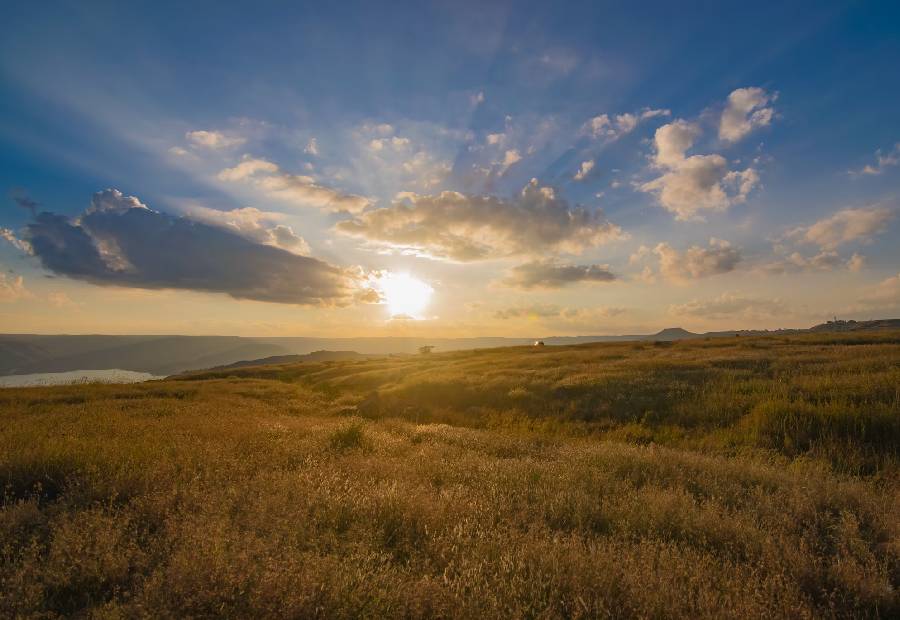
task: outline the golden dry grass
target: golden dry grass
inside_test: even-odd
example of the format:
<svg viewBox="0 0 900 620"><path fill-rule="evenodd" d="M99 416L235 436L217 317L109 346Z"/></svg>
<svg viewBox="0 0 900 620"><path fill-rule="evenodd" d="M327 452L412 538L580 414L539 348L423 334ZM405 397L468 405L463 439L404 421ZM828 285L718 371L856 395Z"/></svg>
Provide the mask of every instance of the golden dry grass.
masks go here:
<svg viewBox="0 0 900 620"><path fill-rule="evenodd" d="M596 345L560 348L493 350L354 362L243 369L129 386L81 386L0 390L0 482L5 487L0 517L0 617L189 617L890 617L900 612L900 483L897 476L900 400L900 336L885 334L866 337L819 337Z"/></svg>

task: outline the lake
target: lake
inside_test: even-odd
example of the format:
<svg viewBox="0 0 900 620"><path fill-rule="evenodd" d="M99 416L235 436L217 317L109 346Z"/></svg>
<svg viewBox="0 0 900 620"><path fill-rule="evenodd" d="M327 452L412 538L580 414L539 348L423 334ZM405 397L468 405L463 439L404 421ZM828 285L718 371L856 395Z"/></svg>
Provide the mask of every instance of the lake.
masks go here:
<svg viewBox="0 0 900 620"><path fill-rule="evenodd" d="M131 371L119 369L104 369L100 370L79 370L63 372L0 376L0 387L28 387L75 384L82 383L132 383L165 378L148 373Z"/></svg>

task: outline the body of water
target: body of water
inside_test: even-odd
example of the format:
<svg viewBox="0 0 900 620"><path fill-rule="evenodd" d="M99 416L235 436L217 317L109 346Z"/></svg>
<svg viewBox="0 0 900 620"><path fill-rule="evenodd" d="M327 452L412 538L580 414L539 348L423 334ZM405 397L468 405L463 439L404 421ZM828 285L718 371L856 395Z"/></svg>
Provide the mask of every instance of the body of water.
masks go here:
<svg viewBox="0 0 900 620"><path fill-rule="evenodd" d="M0 387L27 387L76 384L81 383L131 383L164 378L164 377L142 372L138 372L119 369L106 369L102 370L81 370L51 373L42 373L4 376L0 377Z"/></svg>

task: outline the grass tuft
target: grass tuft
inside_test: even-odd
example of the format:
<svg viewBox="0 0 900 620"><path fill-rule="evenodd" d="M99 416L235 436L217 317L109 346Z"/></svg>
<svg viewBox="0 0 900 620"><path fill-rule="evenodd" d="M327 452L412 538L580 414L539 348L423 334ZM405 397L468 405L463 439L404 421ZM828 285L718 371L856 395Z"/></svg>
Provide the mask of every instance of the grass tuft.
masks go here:
<svg viewBox="0 0 900 620"><path fill-rule="evenodd" d="M352 424L343 428L333 431L328 437L330 449L340 452L344 451L363 448L366 444L365 434L361 424Z"/></svg>

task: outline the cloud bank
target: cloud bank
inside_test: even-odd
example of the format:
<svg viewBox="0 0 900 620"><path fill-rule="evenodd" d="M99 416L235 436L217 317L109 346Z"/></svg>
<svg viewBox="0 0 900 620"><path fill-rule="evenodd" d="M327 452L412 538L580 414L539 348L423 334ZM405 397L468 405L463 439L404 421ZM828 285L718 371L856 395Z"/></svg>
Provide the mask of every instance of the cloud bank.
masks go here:
<svg viewBox="0 0 900 620"><path fill-rule="evenodd" d="M539 186L537 180L533 180L512 200L483 195L466 195L450 191L432 195L404 194L390 206L366 212L336 225L338 232L396 250L458 261L474 261L522 255L541 255L558 252L578 254L587 249L625 236L621 229L607 220L601 211L593 211L581 206L573 206L557 196L552 188Z"/></svg>
<svg viewBox="0 0 900 620"><path fill-rule="evenodd" d="M40 212L25 229L25 237L44 267L55 274L102 285L160 289L180 289L228 294L235 298L271 302L310 305L341 305L349 302L355 293L358 276L349 271L248 238L244 232L186 217L176 217L152 210L132 196L126 196L113 188L94 194L90 206L76 219L48 212Z"/></svg>

